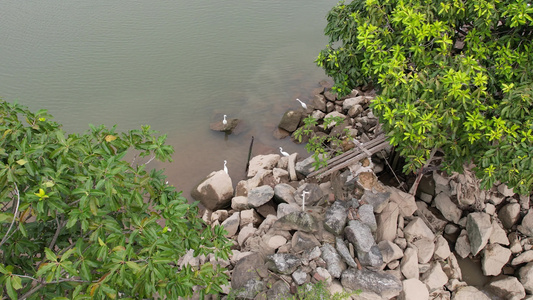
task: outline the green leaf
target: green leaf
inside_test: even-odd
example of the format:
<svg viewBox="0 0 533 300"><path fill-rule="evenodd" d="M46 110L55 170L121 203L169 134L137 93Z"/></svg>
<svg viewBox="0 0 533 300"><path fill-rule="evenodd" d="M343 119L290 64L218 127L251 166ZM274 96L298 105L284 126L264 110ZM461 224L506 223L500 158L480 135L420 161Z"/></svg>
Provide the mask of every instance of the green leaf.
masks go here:
<svg viewBox="0 0 533 300"><path fill-rule="evenodd" d="M48 248L46 248L44 249L46 257L49 261L56 262L57 262L57 256Z"/></svg>
<svg viewBox="0 0 533 300"><path fill-rule="evenodd" d="M6 284L5 286L8 294L11 299L18 299L17 293L15 291L12 285L12 277L10 276L11 277L7 277L5 283Z"/></svg>
<svg viewBox="0 0 533 300"><path fill-rule="evenodd" d="M141 267L139 267L136 263L131 261L128 261L127 260L126 265L136 273L139 273L137 272L141 271Z"/></svg>
<svg viewBox="0 0 533 300"><path fill-rule="evenodd" d="M12 285L15 290L18 290L22 288L21 279L19 276L14 275L11 277L12 281Z"/></svg>

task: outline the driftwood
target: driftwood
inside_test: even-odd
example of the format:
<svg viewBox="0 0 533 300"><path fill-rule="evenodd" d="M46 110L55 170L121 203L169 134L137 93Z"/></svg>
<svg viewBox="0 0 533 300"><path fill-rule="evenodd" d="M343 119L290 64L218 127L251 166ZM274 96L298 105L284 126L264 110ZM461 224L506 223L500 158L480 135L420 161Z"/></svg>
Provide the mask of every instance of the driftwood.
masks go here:
<svg viewBox="0 0 533 300"><path fill-rule="evenodd" d="M306 177L314 177L321 178L330 174L338 170L345 168L362 159L368 157L377 152L386 148L389 144L384 134L381 134L372 140L363 144L357 141L355 142L356 148L353 149L333 158L327 160L327 166L313 172Z"/></svg>

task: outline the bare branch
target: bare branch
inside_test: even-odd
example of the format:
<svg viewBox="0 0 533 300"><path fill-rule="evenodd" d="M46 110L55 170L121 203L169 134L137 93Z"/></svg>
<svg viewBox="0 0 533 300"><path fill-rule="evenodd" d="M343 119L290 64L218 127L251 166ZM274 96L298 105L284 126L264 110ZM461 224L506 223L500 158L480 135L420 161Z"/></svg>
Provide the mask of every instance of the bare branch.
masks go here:
<svg viewBox="0 0 533 300"><path fill-rule="evenodd" d="M17 217L20 201L20 196L17 184L15 183L14 182L15 188L15 193L17 197L17 201L15 210L12 221L5 235L1 241L0 242L0 247L6 242L9 236L9 232L10 232L14 224L15 220Z"/></svg>
<svg viewBox="0 0 533 300"><path fill-rule="evenodd" d="M62 228L66 225L67 221L65 220L63 220L63 215L60 215L61 221L59 221L56 217L57 228L53 238L48 248L51 249L54 247L60 232Z"/></svg>

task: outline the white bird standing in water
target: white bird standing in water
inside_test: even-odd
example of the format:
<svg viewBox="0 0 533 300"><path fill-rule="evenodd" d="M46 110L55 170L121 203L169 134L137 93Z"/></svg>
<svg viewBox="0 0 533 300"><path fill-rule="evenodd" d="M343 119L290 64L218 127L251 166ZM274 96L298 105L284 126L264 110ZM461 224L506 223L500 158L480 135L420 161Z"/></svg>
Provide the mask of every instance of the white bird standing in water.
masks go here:
<svg viewBox="0 0 533 300"><path fill-rule="evenodd" d="M300 100L301 99L296 98L296 100L300 102L301 106L305 109L307 109L307 105Z"/></svg>
<svg viewBox="0 0 533 300"><path fill-rule="evenodd" d="M287 157L290 156L289 153L288 153L284 151L283 151L282 147L279 147L280 151L280 152L282 155Z"/></svg>
<svg viewBox="0 0 533 300"><path fill-rule="evenodd" d="M222 123L225 125L227 125L227 120L226 119L227 115L225 115L224 114Z"/></svg>
<svg viewBox="0 0 533 300"><path fill-rule="evenodd" d="M230 174L228 172L228 168L226 166L227 162L228 161L224 160L224 170L226 174Z"/></svg>

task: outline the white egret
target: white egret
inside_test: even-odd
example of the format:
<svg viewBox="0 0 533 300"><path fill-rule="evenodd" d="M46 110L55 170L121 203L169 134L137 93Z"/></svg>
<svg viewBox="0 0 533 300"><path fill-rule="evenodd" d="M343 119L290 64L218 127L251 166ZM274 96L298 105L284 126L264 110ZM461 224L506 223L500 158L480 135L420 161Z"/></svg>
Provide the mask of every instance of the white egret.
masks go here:
<svg viewBox="0 0 533 300"><path fill-rule="evenodd" d="M228 168L226 166L227 162L228 161L224 160L224 170L226 174L230 174L228 172Z"/></svg>
<svg viewBox="0 0 533 300"><path fill-rule="evenodd" d="M284 151L283 151L282 147L279 147L280 151L280 152L282 155L287 157L290 156L289 153L288 153Z"/></svg>
<svg viewBox="0 0 533 300"><path fill-rule="evenodd" d="M296 98L296 100L300 102L301 106L305 109L307 109L307 105L300 100L301 99Z"/></svg>
<svg viewBox="0 0 533 300"><path fill-rule="evenodd" d="M224 114L222 123L225 125L227 125L227 120L226 119L227 115L225 115Z"/></svg>

